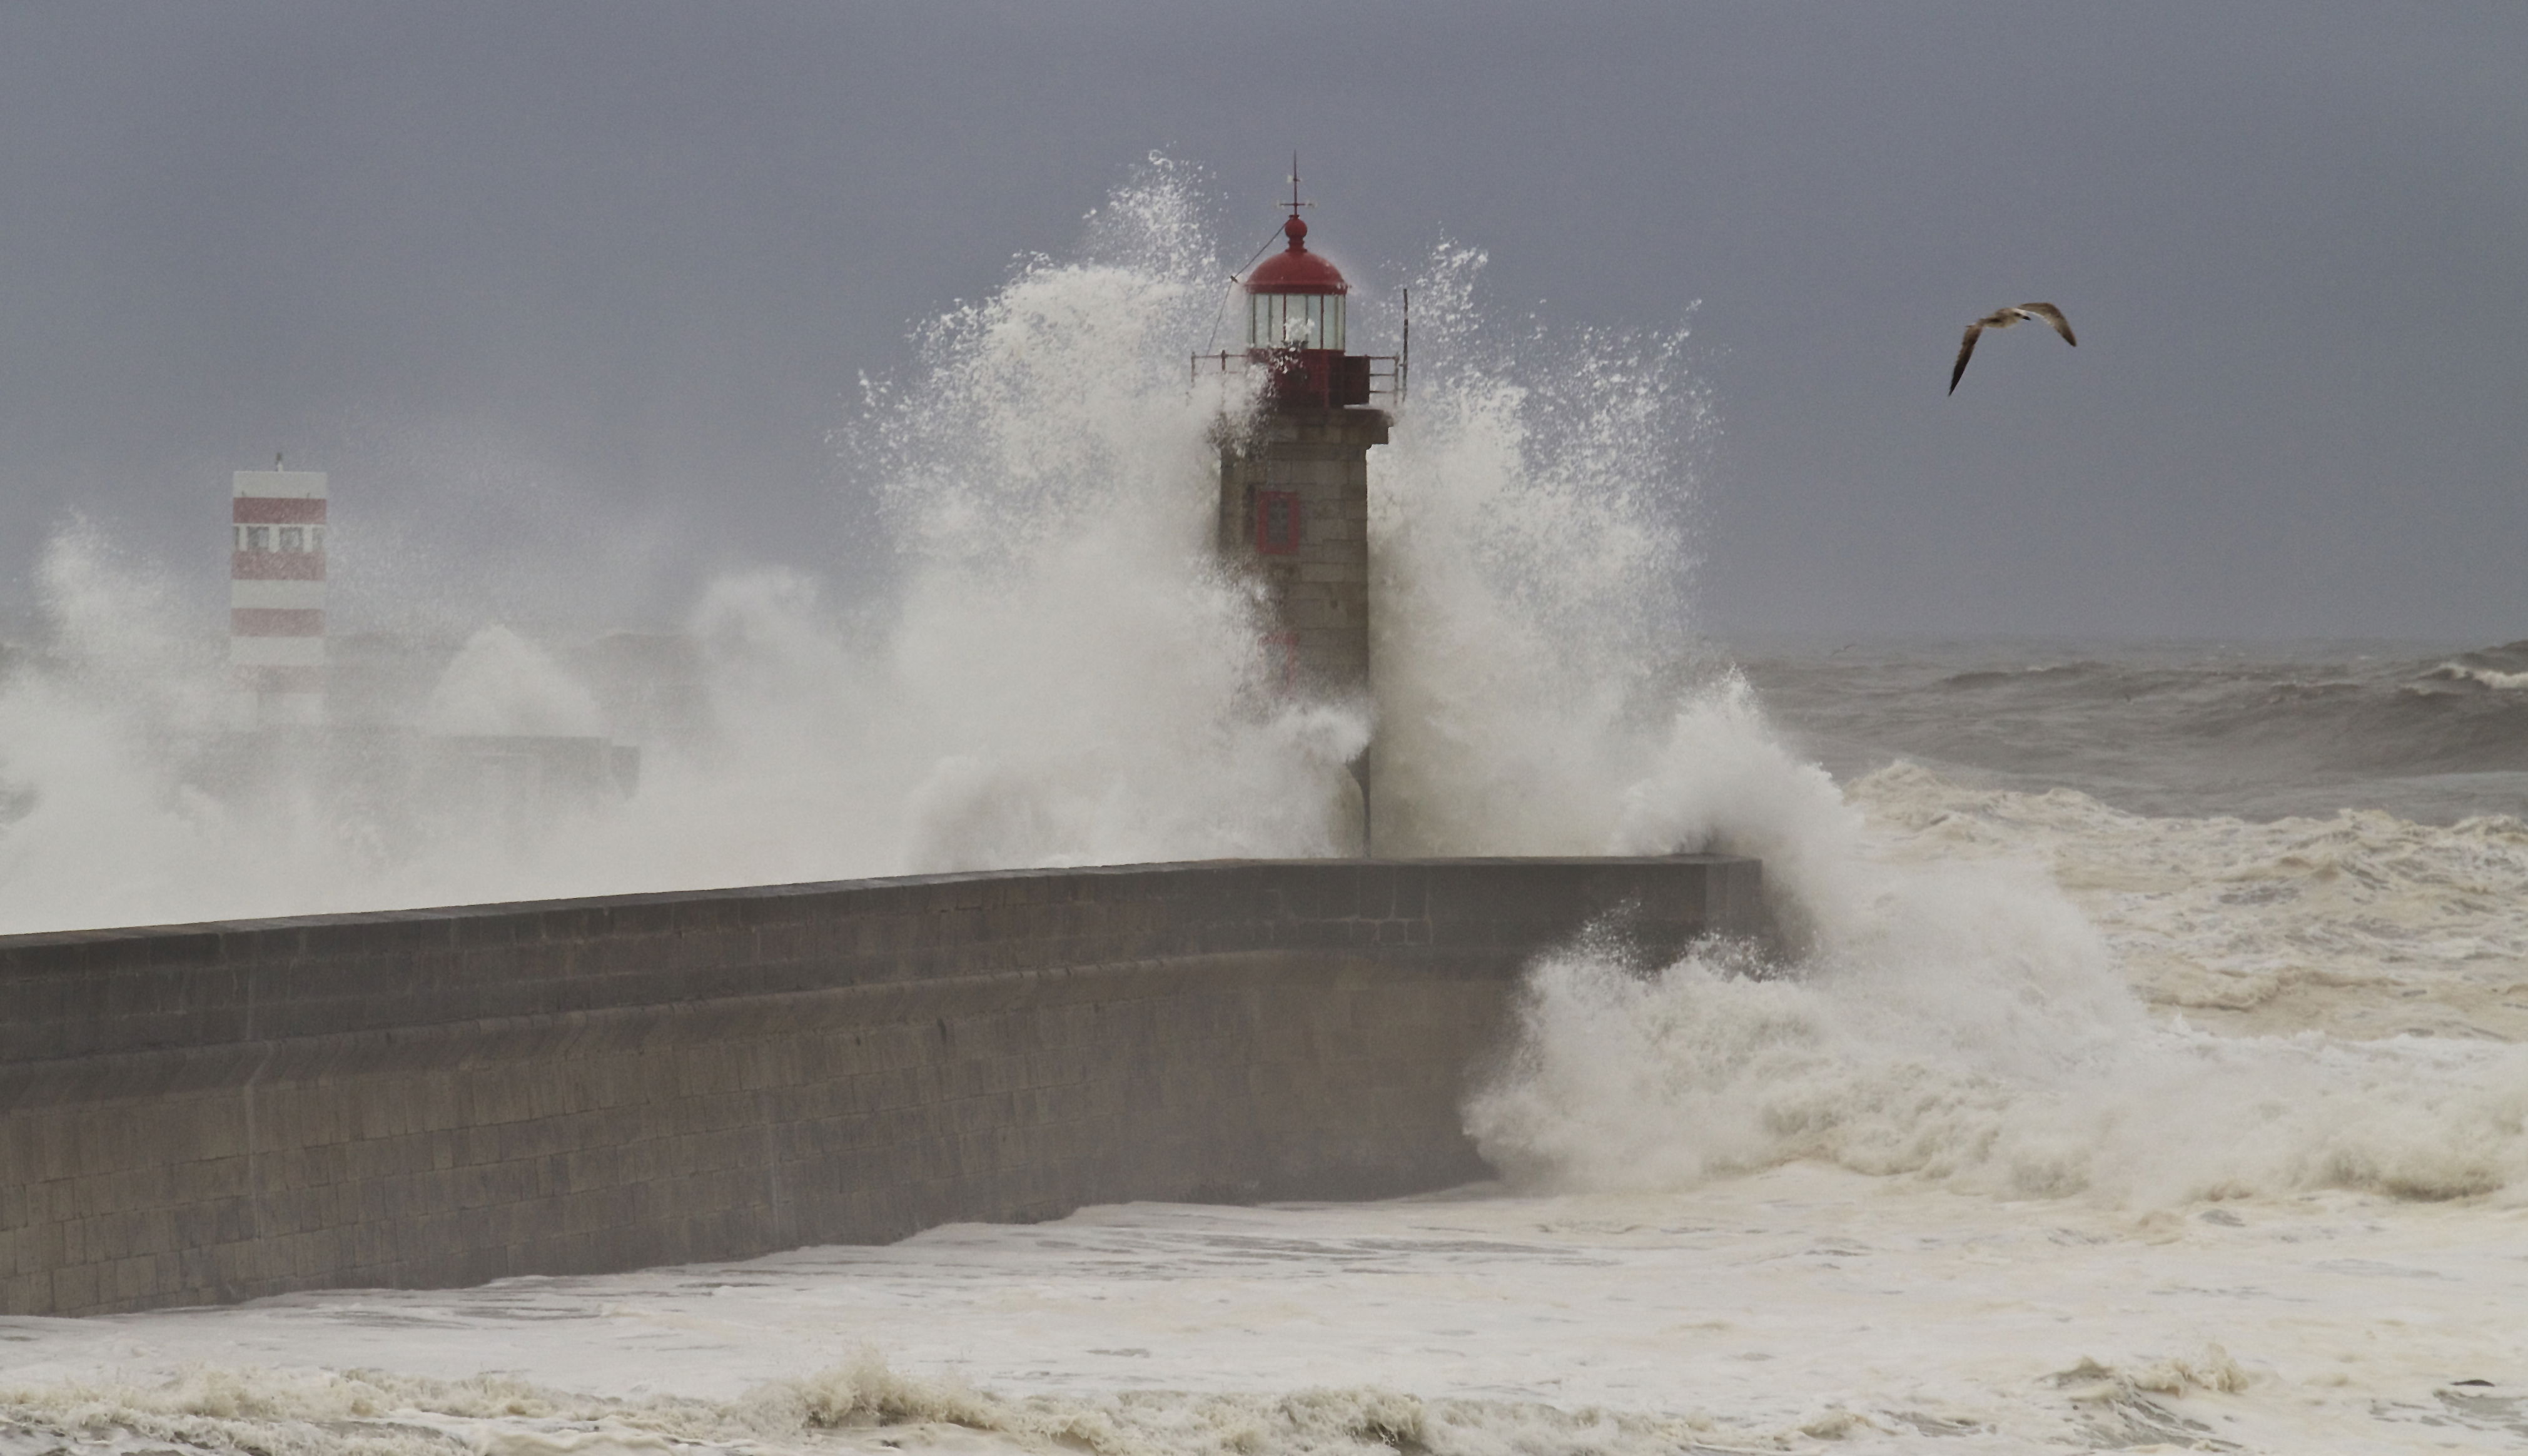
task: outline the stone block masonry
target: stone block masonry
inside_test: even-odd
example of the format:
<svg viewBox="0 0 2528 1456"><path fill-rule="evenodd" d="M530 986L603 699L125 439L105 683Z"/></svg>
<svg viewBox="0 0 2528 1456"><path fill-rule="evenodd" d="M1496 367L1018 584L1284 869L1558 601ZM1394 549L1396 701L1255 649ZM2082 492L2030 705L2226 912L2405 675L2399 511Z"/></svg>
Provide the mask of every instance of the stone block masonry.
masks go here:
<svg viewBox="0 0 2528 1456"><path fill-rule="evenodd" d="M1377 1197L1482 1177L1456 1111L1470 1072L1499 1043L1507 991L1528 960L1593 922L1610 925L1657 958L1701 935L1760 933L1760 867L1751 860L1685 857L1644 859L1230 862L974 874L0 938L0 1311L74 1316L341 1286L425 1287L743 1257L813 1243L888 1241L947 1221L1041 1221L1092 1202Z"/></svg>
<svg viewBox="0 0 2528 1456"><path fill-rule="evenodd" d="M1285 406L1262 413L1248 434L1223 441L1219 546L1224 558L1254 572L1266 588L1273 633L1286 649L1291 685L1336 694L1361 692L1369 681L1368 449L1389 440L1391 417L1376 409ZM1277 551L1258 536L1267 519L1262 504L1270 493L1285 496L1295 513L1289 522L1295 536Z"/></svg>

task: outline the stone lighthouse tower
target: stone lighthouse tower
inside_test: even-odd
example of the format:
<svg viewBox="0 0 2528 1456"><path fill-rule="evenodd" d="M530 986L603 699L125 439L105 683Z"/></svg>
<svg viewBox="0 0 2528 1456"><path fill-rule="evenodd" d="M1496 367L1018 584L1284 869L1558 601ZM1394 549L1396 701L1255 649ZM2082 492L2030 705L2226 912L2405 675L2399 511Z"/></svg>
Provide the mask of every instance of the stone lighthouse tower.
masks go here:
<svg viewBox="0 0 2528 1456"><path fill-rule="evenodd" d="M1252 572L1266 590L1268 643L1281 660L1285 687L1313 696L1363 700L1369 692L1369 570L1367 548L1367 451L1388 441L1391 416L1372 401L1395 402L1403 382L1398 357L1348 353L1345 316L1349 286L1335 265L1307 248L1294 177L1290 215L1282 227L1288 245L1249 272L1238 286L1245 306L1244 350L1196 360L1224 373L1264 372L1258 408L1252 418L1222 432L1218 543L1226 562ZM1366 805L1366 756L1352 766Z"/></svg>

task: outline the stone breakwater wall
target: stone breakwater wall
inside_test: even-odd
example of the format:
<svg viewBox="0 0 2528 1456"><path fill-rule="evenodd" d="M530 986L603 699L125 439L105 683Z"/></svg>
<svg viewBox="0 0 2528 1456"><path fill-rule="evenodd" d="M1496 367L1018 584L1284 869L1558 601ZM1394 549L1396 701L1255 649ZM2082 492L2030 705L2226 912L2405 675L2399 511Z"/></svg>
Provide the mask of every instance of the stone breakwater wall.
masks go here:
<svg viewBox="0 0 2528 1456"><path fill-rule="evenodd" d="M1508 993L1528 960L1594 923L1663 956L1696 936L1759 932L1760 867L1752 860L1684 857L1647 859L1221 862L958 875L0 938L0 1312L70 1316L351 1285L422 1287L738 1258L814 1243L888 1241L944 1222L1043 1220L1094 1202L1382 1197L1483 1176L1457 1116L1469 1075L1499 1047Z"/></svg>

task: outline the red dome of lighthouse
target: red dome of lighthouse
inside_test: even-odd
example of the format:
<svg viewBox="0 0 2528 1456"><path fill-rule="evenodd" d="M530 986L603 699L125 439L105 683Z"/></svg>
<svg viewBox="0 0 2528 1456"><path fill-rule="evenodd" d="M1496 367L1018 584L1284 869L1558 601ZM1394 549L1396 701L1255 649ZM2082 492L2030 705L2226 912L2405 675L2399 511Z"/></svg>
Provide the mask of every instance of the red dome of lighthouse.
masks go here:
<svg viewBox="0 0 2528 1456"><path fill-rule="evenodd" d="M1248 299L1247 346L1265 349L1295 348L1343 353L1345 347L1344 315L1348 286L1335 265L1307 250L1303 241L1309 229L1294 211L1283 226L1289 248L1250 271L1242 285Z"/></svg>
<svg viewBox="0 0 2528 1456"><path fill-rule="evenodd" d="M1304 221L1294 214L1285 223L1283 231L1290 242L1285 252L1271 257L1247 274L1243 286L1249 293L1346 294L1349 286L1338 269L1323 257L1308 251L1303 242L1308 230Z"/></svg>

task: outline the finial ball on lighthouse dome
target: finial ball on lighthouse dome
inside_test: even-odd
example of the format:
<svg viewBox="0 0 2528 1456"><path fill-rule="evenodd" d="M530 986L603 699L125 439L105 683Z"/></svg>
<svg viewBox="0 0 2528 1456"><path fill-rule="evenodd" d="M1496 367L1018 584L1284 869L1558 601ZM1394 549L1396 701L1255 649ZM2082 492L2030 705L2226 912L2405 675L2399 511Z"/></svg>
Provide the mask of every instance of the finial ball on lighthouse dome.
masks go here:
<svg viewBox="0 0 2528 1456"><path fill-rule="evenodd" d="M1282 230L1289 240L1290 248L1296 249L1302 247L1308 229L1303 219L1294 212L1286 222Z"/></svg>

